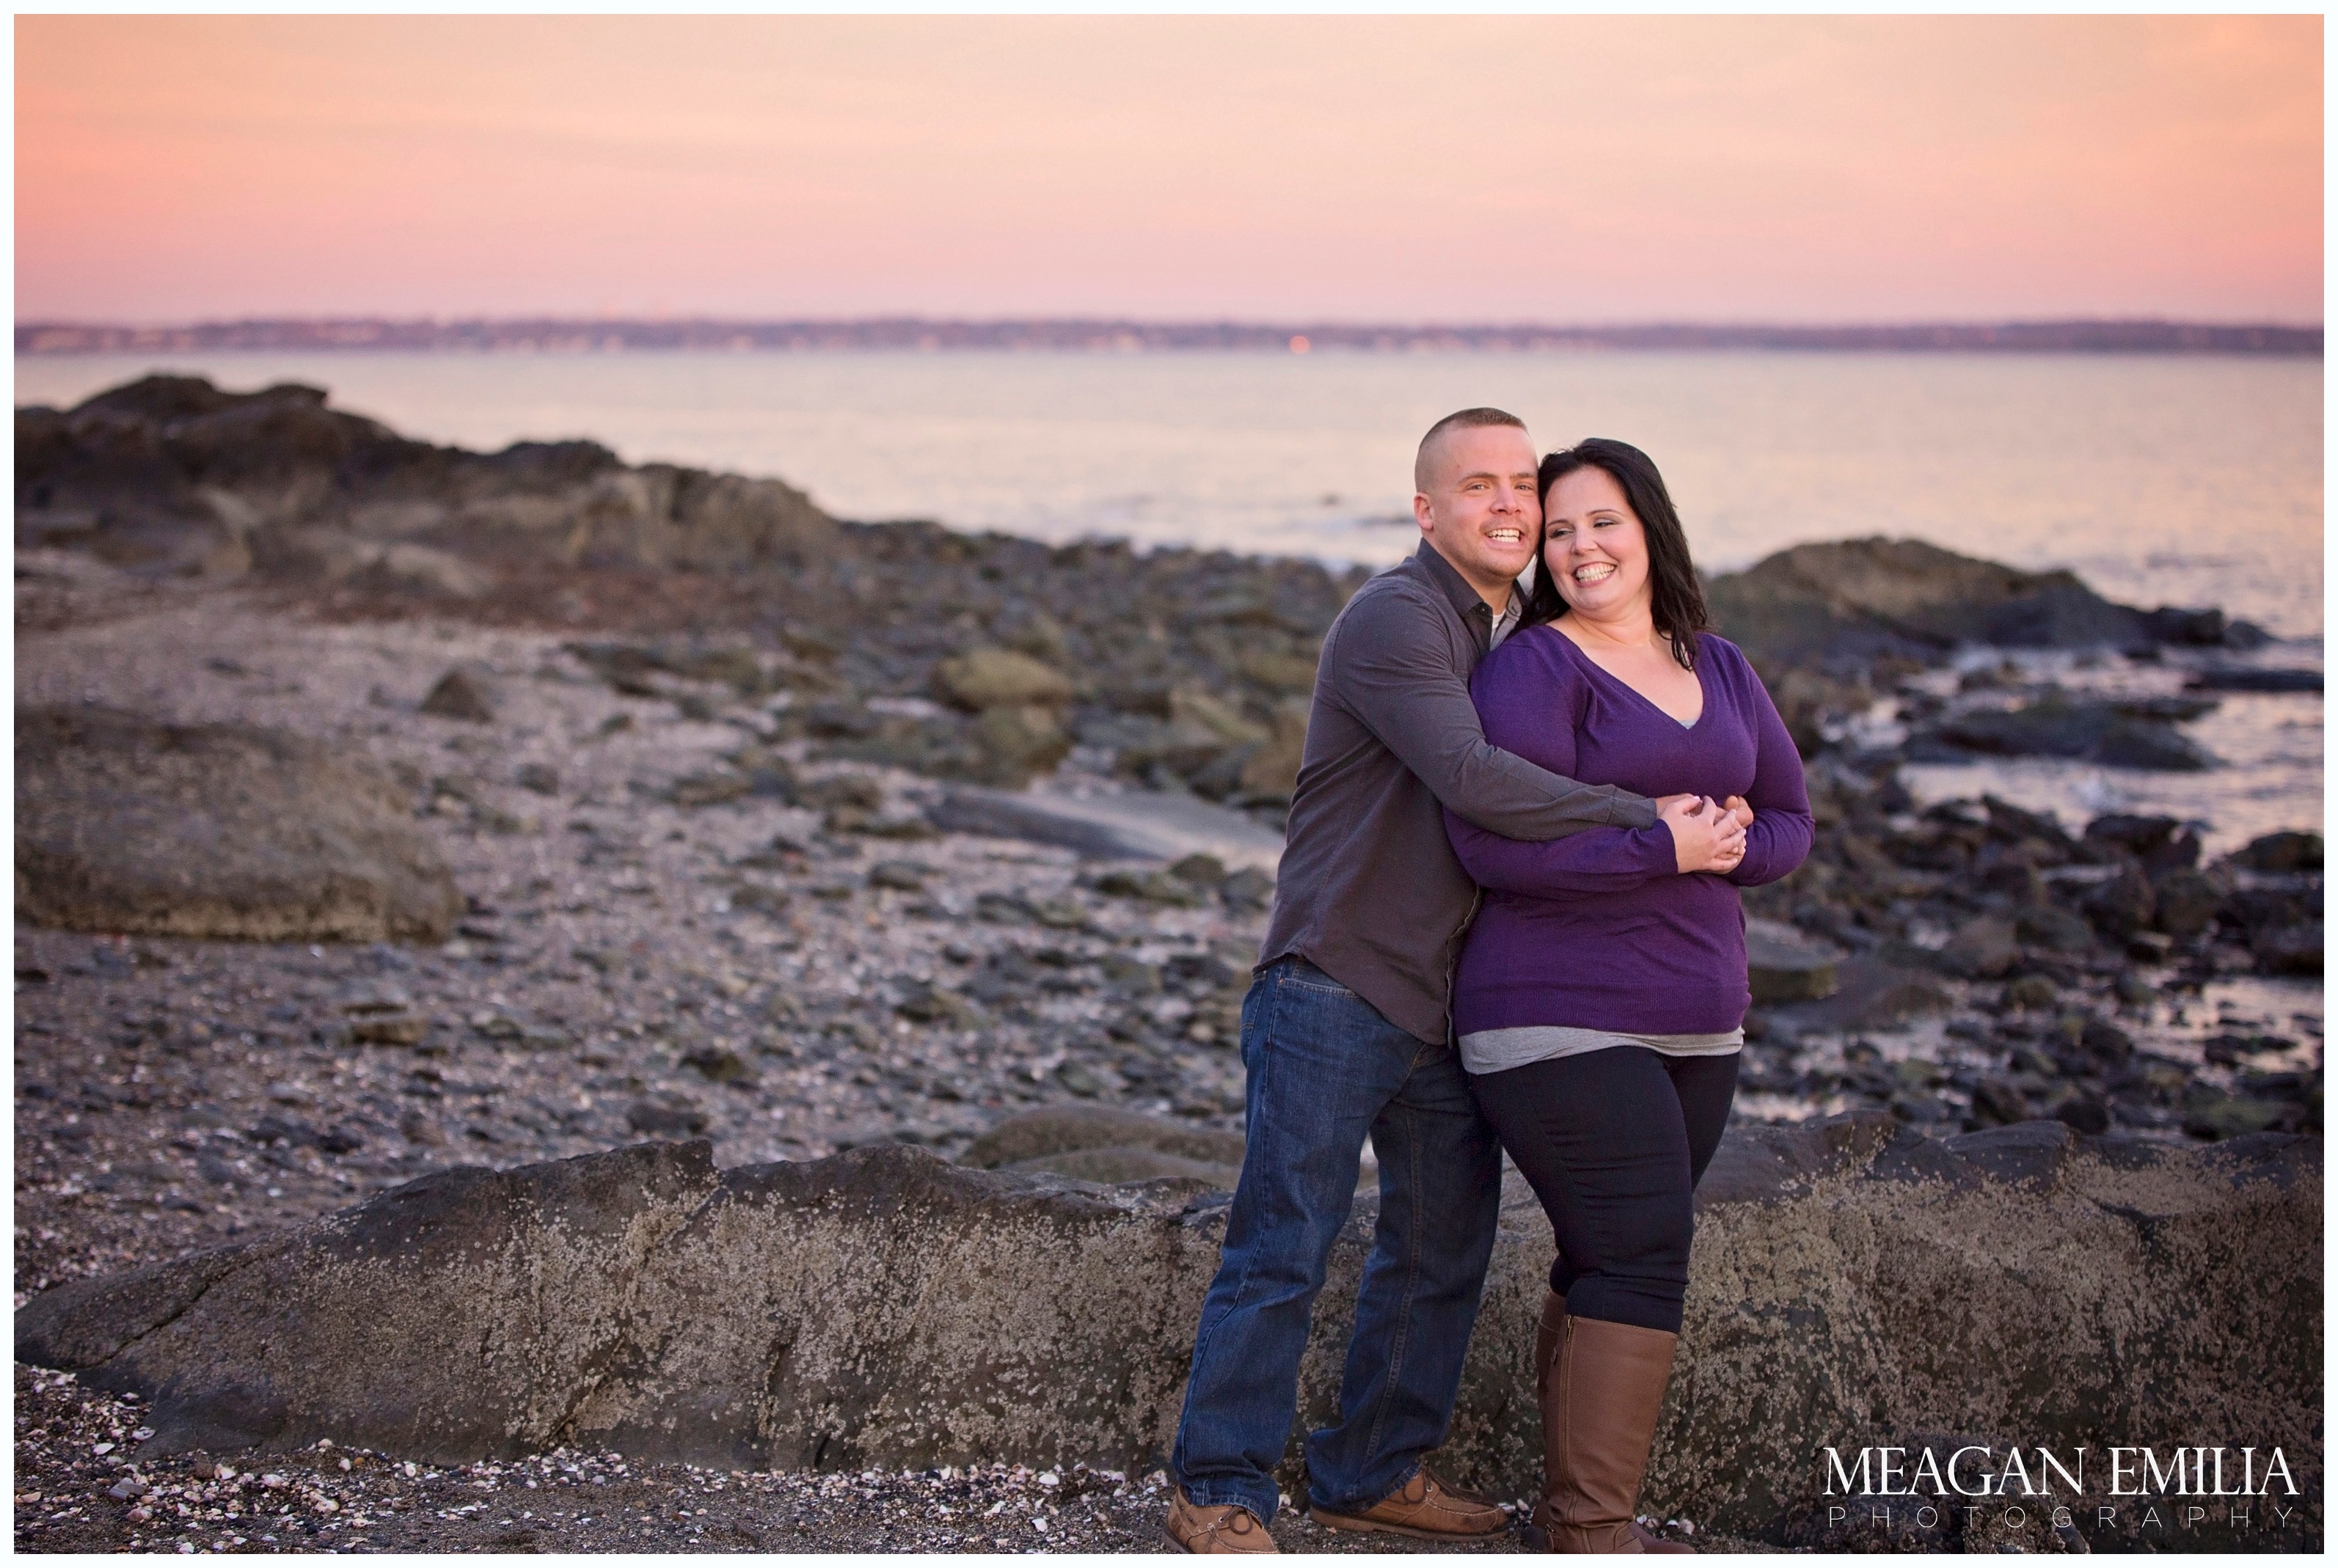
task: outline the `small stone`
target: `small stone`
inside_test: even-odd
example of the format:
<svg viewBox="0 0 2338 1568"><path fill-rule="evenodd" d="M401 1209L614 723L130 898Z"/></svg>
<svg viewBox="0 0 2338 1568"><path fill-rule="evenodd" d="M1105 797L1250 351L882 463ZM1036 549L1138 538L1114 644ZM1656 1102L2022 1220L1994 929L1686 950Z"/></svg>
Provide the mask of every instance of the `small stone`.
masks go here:
<svg viewBox="0 0 2338 1568"><path fill-rule="evenodd" d="M2133 1055L2134 1044L2132 1038L2126 1032L2105 1021L2089 1018L2081 1026L2078 1042L2082 1047L2098 1058L2113 1065L2123 1065Z"/></svg>
<svg viewBox="0 0 2338 1568"><path fill-rule="evenodd" d="M555 796L560 791L560 779L557 770L549 765L542 763L528 763L520 767L516 775L516 782L522 788L541 795Z"/></svg>
<svg viewBox="0 0 2338 1568"><path fill-rule="evenodd" d="M1973 1107L1976 1114L1982 1122L1999 1124L2009 1124L2027 1120L2029 1116L2028 1107L2020 1093L2000 1079L1983 1079L1973 1090Z"/></svg>
<svg viewBox="0 0 2338 1568"><path fill-rule="evenodd" d="M1272 903L1275 885L1273 877L1255 867L1245 867L1226 877L1220 887L1220 896L1229 906L1238 909L1263 909Z"/></svg>
<svg viewBox="0 0 2338 1568"><path fill-rule="evenodd" d="M742 883L729 893L729 903L733 910L774 914L784 911L791 901L791 895L784 888L760 883Z"/></svg>
<svg viewBox="0 0 2338 1568"><path fill-rule="evenodd" d="M1086 1064L1076 1062L1067 1062L1057 1069L1056 1077L1070 1093L1084 1098L1095 1098L1103 1091L1105 1082Z"/></svg>
<svg viewBox="0 0 2338 1568"><path fill-rule="evenodd" d="M876 863L868 874L870 887L912 893L922 891L932 868L917 862L902 860L888 860Z"/></svg>
<svg viewBox="0 0 2338 1568"><path fill-rule="evenodd" d="M349 1026L350 1037L355 1043L402 1046L411 1046L419 1044L427 1033L428 1020L424 1016L409 1014L371 1014L354 1018Z"/></svg>
<svg viewBox="0 0 2338 1568"><path fill-rule="evenodd" d="M2059 952L2083 953L2094 945L2094 932L2085 920L2058 906L2048 905L2024 910L2017 920L2017 933L2023 943Z"/></svg>
<svg viewBox="0 0 2338 1568"><path fill-rule="evenodd" d="M2323 973L2323 926L2320 920L2264 931L2252 939L2251 948L2260 972L2272 975L2319 975Z"/></svg>
<svg viewBox="0 0 2338 1568"><path fill-rule="evenodd" d="M734 801L744 798L752 791L752 780L743 773L723 770L692 775L677 780L670 789L669 797L675 805L688 809Z"/></svg>
<svg viewBox="0 0 2338 1568"><path fill-rule="evenodd" d="M2018 977L2007 985L2002 995L2003 1004L2009 1009L2041 1011L2051 1008L2059 1001L2059 992L2052 981L2042 975L2030 975Z"/></svg>
<svg viewBox="0 0 2338 1568"><path fill-rule="evenodd" d="M754 1075L745 1062L733 1051L725 1047L707 1046L690 1051L680 1058L681 1064L697 1072L710 1082L719 1083L742 1083L752 1082Z"/></svg>
<svg viewBox="0 0 2338 1568"><path fill-rule="evenodd" d="M680 1095L667 1094L636 1100L626 1112L627 1123L635 1132L651 1137L693 1137L706 1130L708 1115L697 1104Z"/></svg>
<svg viewBox="0 0 2338 1568"><path fill-rule="evenodd" d="M1101 894L1176 906L1190 906L1199 902L1199 896L1193 883L1167 872L1122 870L1107 872L1097 878L1095 886Z"/></svg>
<svg viewBox="0 0 2338 1568"><path fill-rule="evenodd" d="M1227 868L1216 857L1204 853L1196 853L1183 858L1167 867L1168 875L1198 887L1204 887L1223 883L1228 876Z"/></svg>
<svg viewBox="0 0 2338 1568"><path fill-rule="evenodd" d="M2192 1135L2214 1141L2265 1131L2281 1122L2285 1108L2267 1101L2209 1093L2192 1101L2185 1107L2184 1130Z"/></svg>
<svg viewBox="0 0 2338 1568"><path fill-rule="evenodd" d="M2003 975L2019 957L2016 931L2011 922L1987 916L1970 921L1960 928L1937 956L1940 967L1947 973L1965 978L1991 977Z"/></svg>
<svg viewBox="0 0 2338 1568"><path fill-rule="evenodd" d="M2083 1135L2098 1136L2107 1132L2110 1124L2108 1110L2099 1100L2080 1096L2074 1096L2057 1106L2053 1116Z"/></svg>
<svg viewBox="0 0 2338 1568"><path fill-rule="evenodd" d="M492 722L496 715L482 681L469 671L459 668L447 671L422 700L420 712L471 722Z"/></svg>
<svg viewBox="0 0 2338 1568"><path fill-rule="evenodd" d="M1755 918L1746 922L1746 941L1752 1000L1758 1004L1775 1005L1822 999L1833 995L1838 986L1837 961L1833 954L1793 926L1778 922Z"/></svg>

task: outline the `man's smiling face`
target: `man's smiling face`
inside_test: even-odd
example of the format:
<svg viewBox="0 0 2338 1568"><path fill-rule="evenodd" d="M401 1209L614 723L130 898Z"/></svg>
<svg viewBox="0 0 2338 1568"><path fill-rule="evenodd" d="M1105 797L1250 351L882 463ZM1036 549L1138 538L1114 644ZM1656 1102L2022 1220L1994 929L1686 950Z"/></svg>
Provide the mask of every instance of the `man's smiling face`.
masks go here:
<svg viewBox="0 0 2338 1568"><path fill-rule="evenodd" d="M1536 556L1540 538L1541 511L1537 485L1537 456L1528 433L1509 425L1452 428L1439 436L1431 456L1428 487L1415 496L1416 519L1433 547L1496 607L1506 603L1510 584Z"/></svg>

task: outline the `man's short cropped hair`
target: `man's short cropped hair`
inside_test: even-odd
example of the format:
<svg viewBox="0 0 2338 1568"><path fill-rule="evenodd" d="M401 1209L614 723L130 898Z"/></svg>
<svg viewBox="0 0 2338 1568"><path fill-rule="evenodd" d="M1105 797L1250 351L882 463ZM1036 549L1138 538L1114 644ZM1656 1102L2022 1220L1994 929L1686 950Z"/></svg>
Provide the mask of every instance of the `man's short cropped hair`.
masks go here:
<svg viewBox="0 0 2338 1568"><path fill-rule="evenodd" d="M1415 468L1416 492L1428 494L1430 476L1429 456L1432 447L1446 432L1461 428L1507 426L1526 430L1525 423L1517 416L1498 408L1481 407L1464 409L1449 415L1433 424L1423 436L1417 451Z"/></svg>

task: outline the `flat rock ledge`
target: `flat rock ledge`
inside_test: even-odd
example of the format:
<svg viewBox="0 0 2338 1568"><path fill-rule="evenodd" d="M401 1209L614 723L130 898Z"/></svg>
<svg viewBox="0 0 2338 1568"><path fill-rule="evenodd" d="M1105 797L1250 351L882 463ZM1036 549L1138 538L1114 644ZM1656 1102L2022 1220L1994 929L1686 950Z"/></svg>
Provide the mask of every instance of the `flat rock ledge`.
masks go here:
<svg viewBox="0 0 2338 1568"><path fill-rule="evenodd" d="M1000 1460L1149 1469L1164 1463L1174 1434L1194 1325L1220 1248L1227 1196L1189 1179L1105 1187L1054 1174L963 1169L907 1146L720 1171L702 1142L653 1143L506 1171L450 1169L290 1233L46 1291L16 1313L16 1357L151 1400L155 1436L141 1453L292 1449L325 1437L436 1464L506 1456L571 1444L725 1468L916 1466ZM2321 1142L2262 1133L2198 1151L2078 1138L2059 1122L2029 1122L1936 1142L1876 1115L1851 1115L1798 1128L1733 1131L1704 1182L1685 1330L1645 1502L1709 1530L1775 1535L1819 1487L1822 1451L1950 1430L2028 1447L2127 1445L2281 1446L2319 1494L2323 1351ZM1453 1480L1515 1497L1535 1486L1540 1465L1528 1358L1551 1244L1540 1210L1513 1176L1486 1301L1440 1468ZM1329 1415L1375 1206L1365 1199L1340 1240L1302 1377L1302 1427Z"/></svg>

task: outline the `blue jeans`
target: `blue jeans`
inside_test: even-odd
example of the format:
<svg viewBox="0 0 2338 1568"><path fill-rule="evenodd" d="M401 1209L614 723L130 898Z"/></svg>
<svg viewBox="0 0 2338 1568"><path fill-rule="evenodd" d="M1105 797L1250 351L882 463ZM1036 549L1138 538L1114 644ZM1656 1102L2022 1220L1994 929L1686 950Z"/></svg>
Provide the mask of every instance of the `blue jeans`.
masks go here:
<svg viewBox="0 0 2338 1568"><path fill-rule="evenodd" d="M1188 1497L1200 1505L1240 1504L1270 1520L1279 1501L1274 1477L1294 1420L1299 1367L1332 1244L1349 1217L1367 1133L1380 1160L1380 1215L1361 1280L1336 1424L1310 1434L1306 1446L1310 1504L1337 1512L1365 1509L1407 1482L1446 1432L1494 1240L1499 1197L1499 1143L1478 1111L1455 1052L1399 1030L1360 996L1304 960L1285 959L1258 975L1242 1006L1242 1049L1248 1074L1246 1155L1228 1220L1220 1268L1203 1301L1173 1467Z"/></svg>

